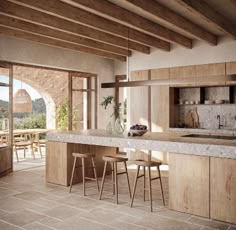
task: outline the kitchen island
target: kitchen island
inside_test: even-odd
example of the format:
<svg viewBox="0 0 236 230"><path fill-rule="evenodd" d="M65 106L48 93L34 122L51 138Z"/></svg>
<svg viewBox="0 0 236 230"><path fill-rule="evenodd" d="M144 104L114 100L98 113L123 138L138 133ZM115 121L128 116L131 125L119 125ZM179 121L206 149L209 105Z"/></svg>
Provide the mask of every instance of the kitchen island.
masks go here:
<svg viewBox="0 0 236 230"><path fill-rule="evenodd" d="M201 138L182 137L181 133L148 133L141 137L128 137L127 134L121 135L109 135L103 130L86 130L81 132L69 131L57 131L48 133L47 136L48 141L47 146L46 177L47 181L58 184L67 185L71 174L72 164L72 158L71 153L76 150L83 151L91 151L96 152L99 175L101 175L103 163L101 159L103 155L112 155L116 154L116 148L129 148L143 150L153 150L169 152L169 208L175 210L233 223L236 223L236 140L209 139ZM76 180L79 181L79 175ZM63 183L59 180L62 179Z"/></svg>

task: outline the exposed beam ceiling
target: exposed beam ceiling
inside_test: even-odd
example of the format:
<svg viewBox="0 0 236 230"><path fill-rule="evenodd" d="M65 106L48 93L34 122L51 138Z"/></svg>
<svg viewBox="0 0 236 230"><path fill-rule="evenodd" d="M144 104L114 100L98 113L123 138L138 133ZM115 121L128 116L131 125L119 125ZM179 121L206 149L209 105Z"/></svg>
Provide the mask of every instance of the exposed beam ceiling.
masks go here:
<svg viewBox="0 0 236 230"><path fill-rule="evenodd" d="M25 31L20 30L13 28L1 25L0 26L0 34L2 34L10 36L14 36L20 38L50 45L59 47L73 50L92 54L112 59L116 59L122 61L126 61L126 57L124 56L119 55L98 50L92 48L86 47L79 45L66 42L60 40L54 39L39 35L41 36L32 33L28 33Z"/></svg>
<svg viewBox="0 0 236 230"><path fill-rule="evenodd" d="M198 14L202 17L206 18L207 19L218 27L233 38L236 39L236 25L235 25L229 20L225 18L225 17L215 10L209 5L208 5L206 1L200 0L176 0L181 6L196 14Z"/></svg>
<svg viewBox="0 0 236 230"><path fill-rule="evenodd" d="M193 23L187 19L175 13L175 12L160 4L157 1L153 0L125 0L130 3L135 7L138 7L151 14L160 20L161 20L167 23L193 35L197 38L208 43L212 45L216 45L217 43L217 37L211 33L203 29L197 25ZM76 1L76 2L81 0L73 0Z"/></svg>
<svg viewBox="0 0 236 230"><path fill-rule="evenodd" d="M148 54L156 48L166 51L170 51L171 44L176 44L173 48L180 45L186 48L192 48L192 42L194 39L203 41L211 45L217 45L217 40L218 36L230 35L234 40L236 37L236 18L234 12L236 8L236 0L139 0L0 0L0 33L8 36L12 36L73 50L89 53L109 58L125 61L127 56L133 55L131 51L135 51Z"/></svg>
<svg viewBox="0 0 236 230"><path fill-rule="evenodd" d="M128 45L128 40L123 38L119 37L91 28L60 18L38 11L21 6L4 0L5 1L0 1L0 14L4 14L13 17L33 23L41 25L58 30L72 34L76 35L80 35L94 40L99 41L110 44L125 48L129 47L130 49L148 54L151 52L149 47L139 43L131 41L130 40Z"/></svg>
<svg viewBox="0 0 236 230"><path fill-rule="evenodd" d="M95 28L108 33L125 38L129 38L130 40L138 42L146 45L155 47L169 51L171 45L167 42L154 37L136 30L128 28L128 27L118 23L90 13L86 11L62 2L55 0L42 0L38 1L32 0L10 0L18 4L22 4L25 6L39 10L47 13L53 15L81 24L86 25L90 27Z"/></svg>
<svg viewBox="0 0 236 230"><path fill-rule="evenodd" d="M71 34L65 33L61 31L57 31L47 27L45 27L16 19L3 15L1 15L0 20L0 24L19 29L25 28L23 30L27 32L31 32L35 34L47 36L53 38L59 39L84 46L87 47L92 47L95 49L101 50L125 56L130 56L131 52L126 49L121 48L107 44L96 41L86 38L78 36Z"/></svg>
<svg viewBox="0 0 236 230"><path fill-rule="evenodd" d="M81 6L86 8L84 9L94 13L100 15L105 18L112 20L115 23L121 23L141 31L142 32L147 33L153 36L158 37L167 41L176 43L188 48L192 48L192 44L191 39L179 34L164 27L158 24L144 18L119 6L105 0L72 0ZM100 18L102 17L96 16ZM24 0L22 1L28 1Z"/></svg>

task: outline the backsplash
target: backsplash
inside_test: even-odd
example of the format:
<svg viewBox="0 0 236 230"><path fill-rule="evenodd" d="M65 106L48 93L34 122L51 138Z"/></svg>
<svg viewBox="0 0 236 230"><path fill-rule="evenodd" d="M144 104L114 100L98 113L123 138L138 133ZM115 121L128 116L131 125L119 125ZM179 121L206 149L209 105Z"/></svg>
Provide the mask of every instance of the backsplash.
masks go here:
<svg viewBox="0 0 236 230"><path fill-rule="evenodd" d="M196 105L180 106L180 122L184 124L184 118L188 112L193 111L194 108L197 108L197 112L199 116L199 123L200 127L198 128L213 129L217 129L218 127L219 121L217 120L217 116L220 115L220 123L224 126L220 129L236 129L236 104L224 104L222 105Z"/></svg>

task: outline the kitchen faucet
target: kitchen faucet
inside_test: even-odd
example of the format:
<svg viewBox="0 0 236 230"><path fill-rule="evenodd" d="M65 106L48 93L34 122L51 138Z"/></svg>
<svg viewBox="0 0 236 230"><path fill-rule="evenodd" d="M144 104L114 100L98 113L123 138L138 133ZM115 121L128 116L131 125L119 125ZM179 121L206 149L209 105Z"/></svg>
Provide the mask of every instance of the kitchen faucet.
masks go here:
<svg viewBox="0 0 236 230"><path fill-rule="evenodd" d="M217 115L217 120L219 121L218 124L218 129L219 129L224 126L221 124L220 123L220 115Z"/></svg>

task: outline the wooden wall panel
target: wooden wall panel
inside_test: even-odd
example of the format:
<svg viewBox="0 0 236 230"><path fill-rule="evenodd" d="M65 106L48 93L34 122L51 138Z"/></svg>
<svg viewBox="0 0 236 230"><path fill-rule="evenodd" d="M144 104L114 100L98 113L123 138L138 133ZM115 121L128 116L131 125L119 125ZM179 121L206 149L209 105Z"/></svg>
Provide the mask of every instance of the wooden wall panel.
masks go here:
<svg viewBox="0 0 236 230"><path fill-rule="evenodd" d="M200 65L196 65L196 77L209 76L214 76L225 75L225 63L215 63L213 64L208 64Z"/></svg>
<svg viewBox="0 0 236 230"><path fill-rule="evenodd" d="M165 79L169 79L170 75L169 70L169 68L161 68L159 69L151 69L151 78L152 80Z"/></svg>
<svg viewBox="0 0 236 230"><path fill-rule="evenodd" d="M210 183L211 198L210 203L210 211L211 209L210 218L215 219L236 224L236 160L234 159L210 158L211 163L210 178L211 178Z"/></svg>
<svg viewBox="0 0 236 230"><path fill-rule="evenodd" d="M175 210L205 217L209 217L209 168L209 157L205 157L189 155L170 153L169 156L169 208Z"/></svg>
<svg viewBox="0 0 236 230"><path fill-rule="evenodd" d="M227 63L226 64L226 74L236 74L236 62L229 62Z"/></svg>
<svg viewBox="0 0 236 230"><path fill-rule="evenodd" d="M187 78L191 78L196 76L196 66L184 66L182 67L176 67L170 68L170 79L178 79Z"/></svg>

